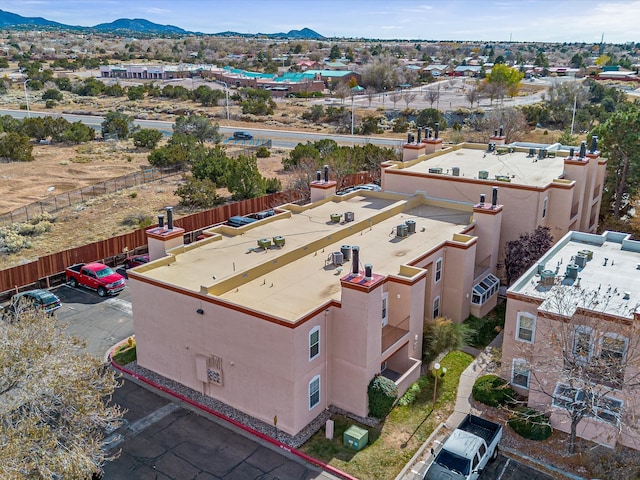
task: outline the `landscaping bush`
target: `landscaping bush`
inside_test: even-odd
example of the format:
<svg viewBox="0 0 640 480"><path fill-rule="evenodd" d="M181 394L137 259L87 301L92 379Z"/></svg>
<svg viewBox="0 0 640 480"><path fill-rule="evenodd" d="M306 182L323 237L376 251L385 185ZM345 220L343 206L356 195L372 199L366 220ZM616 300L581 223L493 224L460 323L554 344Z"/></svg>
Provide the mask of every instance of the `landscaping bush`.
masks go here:
<svg viewBox="0 0 640 480"><path fill-rule="evenodd" d="M479 349L484 349L499 333L504 327L506 306L506 302L499 304L485 317L480 318L470 315L462 324L469 326L470 334L468 344Z"/></svg>
<svg viewBox="0 0 640 480"><path fill-rule="evenodd" d="M471 335L470 329L467 325L453 322L449 319L440 317L430 321L425 322L423 338L423 360L428 363L437 357L438 354L448 350L455 350L460 348L467 343Z"/></svg>
<svg viewBox="0 0 640 480"><path fill-rule="evenodd" d="M368 387L369 413L372 416L378 418L384 418L391 410L398 395L397 387L394 382L380 375L376 375L371 381Z"/></svg>
<svg viewBox="0 0 640 480"><path fill-rule="evenodd" d="M413 404L416 400L421 392L430 385L429 381L426 376L421 376L418 380L409 387L405 393L397 403L402 406L407 406Z"/></svg>
<svg viewBox="0 0 640 480"><path fill-rule="evenodd" d="M530 408L525 407L516 411L507 422L512 429L522 437L533 440L544 440L550 436L552 432L552 428L547 417L542 413Z"/></svg>
<svg viewBox="0 0 640 480"><path fill-rule="evenodd" d="M268 148L264 146L260 146L256 152L256 157L259 158L266 158L270 157L271 154Z"/></svg>
<svg viewBox="0 0 640 480"><path fill-rule="evenodd" d="M472 393L474 399L489 406L496 407L504 405L513 401L516 396L515 391L509 386L507 381L495 375L485 375L477 379L473 386Z"/></svg>

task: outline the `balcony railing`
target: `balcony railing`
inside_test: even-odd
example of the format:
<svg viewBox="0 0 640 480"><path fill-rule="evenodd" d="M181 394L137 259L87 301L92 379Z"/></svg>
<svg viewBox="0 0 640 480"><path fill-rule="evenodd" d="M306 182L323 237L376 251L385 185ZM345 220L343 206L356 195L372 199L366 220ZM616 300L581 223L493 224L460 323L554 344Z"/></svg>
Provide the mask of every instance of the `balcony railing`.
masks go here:
<svg viewBox="0 0 640 480"><path fill-rule="evenodd" d="M394 324L388 324L382 327L382 339L381 354L387 350L394 344L400 340L403 337L409 333L410 325L410 317L407 317L401 321Z"/></svg>

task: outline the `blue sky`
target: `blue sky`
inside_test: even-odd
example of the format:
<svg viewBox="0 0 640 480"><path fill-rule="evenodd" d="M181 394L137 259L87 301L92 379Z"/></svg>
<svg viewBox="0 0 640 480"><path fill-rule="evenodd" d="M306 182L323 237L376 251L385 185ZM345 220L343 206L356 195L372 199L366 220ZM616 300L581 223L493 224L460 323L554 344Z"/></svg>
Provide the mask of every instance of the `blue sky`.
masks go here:
<svg viewBox="0 0 640 480"><path fill-rule="evenodd" d="M192 31L215 33L228 30L243 33L272 33L308 27L324 36L378 38L382 39L405 38L428 40L537 41L578 42L599 42L603 33L606 43L640 42L640 0L345 0L2 0L1 9L25 16L39 16L63 23L86 26L109 22L121 18L143 18L161 24L170 24Z"/></svg>

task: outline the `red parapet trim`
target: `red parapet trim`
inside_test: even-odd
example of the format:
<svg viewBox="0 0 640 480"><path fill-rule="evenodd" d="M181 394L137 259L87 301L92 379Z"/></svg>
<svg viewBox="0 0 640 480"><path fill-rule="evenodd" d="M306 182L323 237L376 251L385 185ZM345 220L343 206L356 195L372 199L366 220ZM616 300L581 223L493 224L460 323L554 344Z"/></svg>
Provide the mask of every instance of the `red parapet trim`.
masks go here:
<svg viewBox="0 0 640 480"><path fill-rule="evenodd" d="M153 381L141 376L119 364L112 360L113 351L123 342L120 342L109 351L108 357L110 363L115 369L151 386L184 402L205 412L229 423L257 437L301 458L309 463L319 467L328 472L345 480L358 480L358 479L334 467L304 453L264 434L251 428L206 406L198 403Z"/></svg>

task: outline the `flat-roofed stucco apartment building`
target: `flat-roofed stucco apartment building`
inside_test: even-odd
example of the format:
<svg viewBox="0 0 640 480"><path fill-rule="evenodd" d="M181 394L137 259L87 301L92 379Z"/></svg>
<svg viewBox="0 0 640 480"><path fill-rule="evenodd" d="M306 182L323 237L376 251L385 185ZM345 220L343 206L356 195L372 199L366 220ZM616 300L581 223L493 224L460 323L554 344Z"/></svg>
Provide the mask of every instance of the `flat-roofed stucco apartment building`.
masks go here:
<svg viewBox="0 0 640 480"><path fill-rule="evenodd" d="M505 138L499 129L490 139L490 144L464 144L443 147L442 139L437 135L421 139L404 145L402 162L388 163L381 171L383 191L411 194L422 191L428 196L472 204L492 186L498 186L503 210L503 221L500 243L500 265L503 261L503 250L507 241L518 239L520 234L533 232L538 226L548 226L555 242L571 231L596 232L607 161L600 156L595 138L588 151L585 143L579 148L566 147L559 144L549 145L518 144L504 145Z"/></svg>
<svg viewBox="0 0 640 480"><path fill-rule="evenodd" d="M496 304L498 281L492 273L496 263L503 208L496 201L476 206L410 195L358 191L342 196L335 195L336 183L327 178L311 183L312 203L304 206L286 205L275 210L275 215L238 228L222 225L204 232L207 238L189 245L182 245L183 230L172 224L147 230L151 262L130 272L138 364L225 403L270 425L277 415L279 430L293 436L334 406L358 416L368 416L367 385L380 372L395 380L401 394L420 376L423 321L442 315L461 322L471 312L482 316ZM473 286L483 280L488 288L474 305L471 296Z"/></svg>
<svg viewBox="0 0 640 480"><path fill-rule="evenodd" d="M503 377L510 380L516 390L527 397L529 406L549 414L553 427L570 433L570 417L567 410L583 411L585 418L578 423L576 433L580 437L611 446L619 444L640 450L640 331L640 242L630 240L628 234L607 231L601 235L576 232L569 232L508 290L502 359Z"/></svg>

